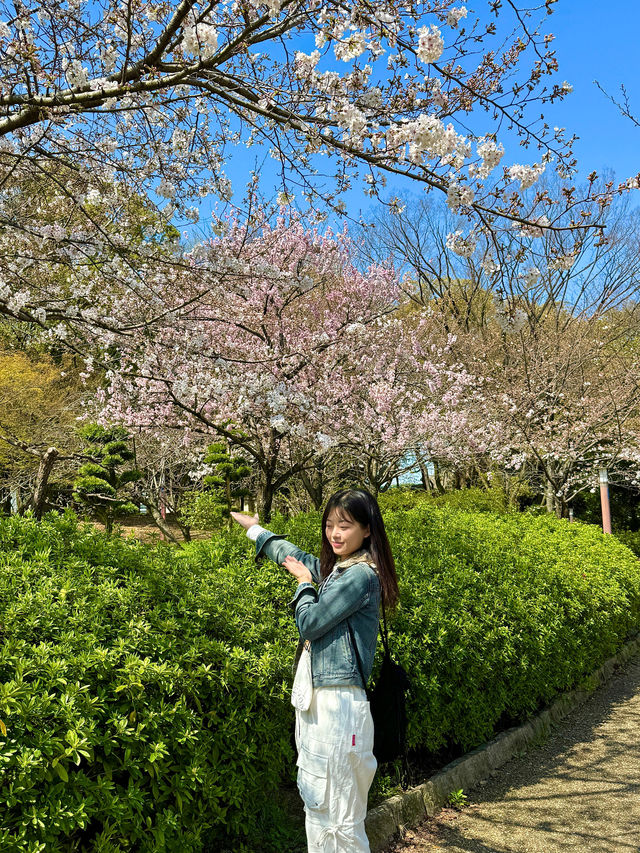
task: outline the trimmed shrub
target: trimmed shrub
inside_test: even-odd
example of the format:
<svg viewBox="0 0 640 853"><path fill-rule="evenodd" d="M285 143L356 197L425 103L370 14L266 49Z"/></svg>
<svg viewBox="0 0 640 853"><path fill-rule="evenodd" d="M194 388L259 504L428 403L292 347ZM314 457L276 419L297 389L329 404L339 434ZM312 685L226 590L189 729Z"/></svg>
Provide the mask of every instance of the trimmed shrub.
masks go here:
<svg viewBox="0 0 640 853"><path fill-rule="evenodd" d="M20 518L0 519L0 718L7 730L0 731L0 849L9 853L54 853L58 851L181 851L220 850L228 836L235 840L233 850L241 850L242 840L260 838L264 850L283 850L276 815L266 821L279 785L294 761L288 735L291 712L286 687L295 628L285 616L290 589L284 579L257 570L242 537L226 537L186 560L165 546L154 549L97 533L69 515L49 515L42 523ZM267 619L255 619L267 607Z"/></svg>
<svg viewBox="0 0 640 853"><path fill-rule="evenodd" d="M622 530L615 533L618 539L638 557L640 557L640 531Z"/></svg>
<svg viewBox="0 0 640 853"><path fill-rule="evenodd" d="M378 496L378 502L383 512L397 510L408 510L421 506L428 505L470 512L484 512L501 513L515 511L515 507L510 505L504 490L497 485L489 489L473 488L456 490L440 494L427 492L424 490L404 487L392 488Z"/></svg>
<svg viewBox="0 0 640 853"><path fill-rule="evenodd" d="M522 721L560 692L573 687L618 649L630 633L640 628L640 562L618 541L590 525L569 522L547 515L468 513L437 507L424 501L411 510L385 512L385 521L398 571L402 599L391 622L391 645L414 682L410 712L409 745L434 752L449 744L471 749L492 735L501 721ZM306 549L318 547L320 514L299 516L287 523L279 521L278 529Z"/></svg>
<svg viewBox="0 0 640 853"><path fill-rule="evenodd" d="M522 721L562 691L572 688L616 651L640 625L640 565L624 546L589 525L573 524L547 516L469 514L415 510L402 519L387 518L396 559L401 567L402 602L394 622L394 645L415 682L409 737L411 745L434 750L450 742L468 750L492 736L502 717L511 722Z"/></svg>

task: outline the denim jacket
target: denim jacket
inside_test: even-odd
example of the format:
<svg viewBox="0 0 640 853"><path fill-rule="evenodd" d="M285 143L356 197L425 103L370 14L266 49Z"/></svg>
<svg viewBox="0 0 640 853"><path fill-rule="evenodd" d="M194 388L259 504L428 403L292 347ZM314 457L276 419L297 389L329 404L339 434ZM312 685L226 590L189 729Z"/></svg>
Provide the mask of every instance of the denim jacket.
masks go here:
<svg viewBox="0 0 640 853"><path fill-rule="evenodd" d="M295 608L295 618L301 640L310 640L313 687L344 685L354 685L364 687L348 629L347 618L351 626L365 677L367 681L372 671L379 624L380 587L378 575L366 561L352 563L347 559L342 570L340 562L331 576L320 582L320 561L278 535L267 530L260 533L256 541L256 555L263 554L280 565L287 556L292 556L307 566L318 589L310 582L300 583L290 604Z"/></svg>

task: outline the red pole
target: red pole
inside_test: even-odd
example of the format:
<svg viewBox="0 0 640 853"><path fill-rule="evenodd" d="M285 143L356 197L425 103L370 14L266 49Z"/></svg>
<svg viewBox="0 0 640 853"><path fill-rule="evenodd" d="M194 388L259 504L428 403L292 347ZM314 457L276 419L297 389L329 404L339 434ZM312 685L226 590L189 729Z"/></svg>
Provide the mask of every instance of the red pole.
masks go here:
<svg viewBox="0 0 640 853"><path fill-rule="evenodd" d="M606 534L611 534L611 523L609 497L608 484L608 474L607 469L600 469L599 473L600 489L602 516L602 522L603 532Z"/></svg>

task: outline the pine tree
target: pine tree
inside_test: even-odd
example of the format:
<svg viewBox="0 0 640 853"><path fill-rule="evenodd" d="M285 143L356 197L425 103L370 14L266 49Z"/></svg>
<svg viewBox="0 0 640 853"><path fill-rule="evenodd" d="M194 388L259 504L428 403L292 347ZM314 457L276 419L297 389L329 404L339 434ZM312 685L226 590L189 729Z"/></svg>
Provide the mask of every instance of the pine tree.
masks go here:
<svg viewBox="0 0 640 853"><path fill-rule="evenodd" d="M80 437L86 444L85 453L89 460L81 466L74 482L74 496L77 501L91 507L99 521L104 524L107 534L112 532L114 518L119 515L134 513L138 511L138 506L131 501L130 489L125 491L126 487L140 479L142 474L135 466L126 467L136 456L128 445L131 437L124 427L114 426L104 427L97 424L89 424L79 430Z"/></svg>
<svg viewBox="0 0 640 853"><path fill-rule="evenodd" d="M231 526L230 512L236 505L238 499L249 494L250 490L240 483L252 472L244 457L232 456L226 443L219 442L208 446L204 460L211 468L211 473L203 478L203 490L194 494L191 500L186 501L181 513L182 517L191 527L203 529L214 529L220 527L226 519Z"/></svg>

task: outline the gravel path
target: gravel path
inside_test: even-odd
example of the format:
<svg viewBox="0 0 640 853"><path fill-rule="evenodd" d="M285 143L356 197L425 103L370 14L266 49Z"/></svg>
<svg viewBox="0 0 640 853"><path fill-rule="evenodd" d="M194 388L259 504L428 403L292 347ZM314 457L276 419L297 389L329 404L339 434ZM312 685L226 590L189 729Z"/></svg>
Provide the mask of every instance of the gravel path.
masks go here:
<svg viewBox="0 0 640 853"><path fill-rule="evenodd" d="M640 853L640 655L636 655L580 707L566 717L543 744L510 761L498 770L494 777L467 791L469 805L459 812L446 808L414 830L408 831L404 840L390 848L388 853L433 853L445 851L452 853Z"/></svg>

